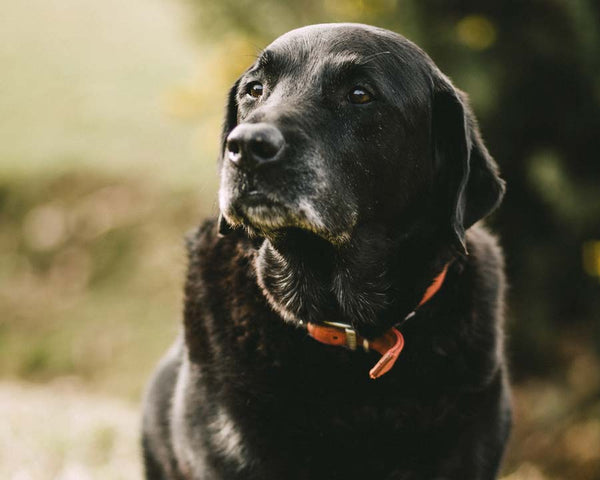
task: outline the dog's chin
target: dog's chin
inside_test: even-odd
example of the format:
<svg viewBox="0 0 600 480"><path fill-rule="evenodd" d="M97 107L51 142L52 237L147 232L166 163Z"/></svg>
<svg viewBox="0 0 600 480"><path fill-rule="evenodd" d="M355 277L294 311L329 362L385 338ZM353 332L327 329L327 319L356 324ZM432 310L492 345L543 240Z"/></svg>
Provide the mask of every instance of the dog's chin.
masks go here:
<svg viewBox="0 0 600 480"><path fill-rule="evenodd" d="M235 228L243 228L252 236L258 236L273 240L277 240L290 231L302 230L315 235L335 245L340 245L349 241L351 232L341 231L335 232L328 228L317 211L309 202L302 200L288 204L263 194L253 193L248 195L241 196L226 204L221 206L221 210L229 225Z"/></svg>
<svg viewBox="0 0 600 480"><path fill-rule="evenodd" d="M330 239L331 234L319 226L307 221L303 216L299 215L289 208L283 205L254 205L236 209L236 213L230 218L226 213L225 216L233 227L242 227L252 236L258 236L273 240L280 239L291 231L305 231L328 240Z"/></svg>
<svg viewBox="0 0 600 480"><path fill-rule="evenodd" d="M239 222L238 224L245 228L251 233L269 238L279 237L282 233L286 229L296 226L298 222L294 217L289 209L283 205L279 204L256 204L254 205L245 205L244 207L236 209L238 213Z"/></svg>

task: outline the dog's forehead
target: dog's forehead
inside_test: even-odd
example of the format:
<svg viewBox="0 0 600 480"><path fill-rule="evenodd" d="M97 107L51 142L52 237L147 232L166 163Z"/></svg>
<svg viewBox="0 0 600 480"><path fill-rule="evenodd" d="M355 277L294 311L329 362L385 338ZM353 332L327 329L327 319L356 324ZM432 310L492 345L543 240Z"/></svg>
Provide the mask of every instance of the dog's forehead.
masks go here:
<svg viewBox="0 0 600 480"><path fill-rule="evenodd" d="M301 68L305 70L307 65L318 67L327 64L342 64L349 63L364 64L368 62L373 68L380 63L387 64L388 68L406 68L420 77L422 73L429 72L435 67L427 55L417 46L402 36L388 30L363 24L341 23L337 24L324 24L312 25L293 30L281 36L266 47L257 64L275 62L283 70L293 71Z"/></svg>
<svg viewBox="0 0 600 480"><path fill-rule="evenodd" d="M324 53L338 53L346 51L352 51L357 53L370 54L374 48L378 48L388 45L400 46L405 43L409 43L405 38L391 31L367 25L346 23L320 24L307 26L293 30L279 37L269 45L268 49L275 51L284 51L305 52L320 51Z"/></svg>

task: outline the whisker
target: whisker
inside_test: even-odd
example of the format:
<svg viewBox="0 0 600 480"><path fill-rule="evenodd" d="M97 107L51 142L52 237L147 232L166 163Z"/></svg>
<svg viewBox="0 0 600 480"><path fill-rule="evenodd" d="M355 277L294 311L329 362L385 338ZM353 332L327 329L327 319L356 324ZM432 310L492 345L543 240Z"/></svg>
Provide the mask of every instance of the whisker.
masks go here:
<svg viewBox="0 0 600 480"><path fill-rule="evenodd" d="M365 64L369 62L377 57L381 55L387 54L391 54L391 52L389 51L382 51L384 52L379 52L372 54L368 56L363 60L362 59L361 64Z"/></svg>

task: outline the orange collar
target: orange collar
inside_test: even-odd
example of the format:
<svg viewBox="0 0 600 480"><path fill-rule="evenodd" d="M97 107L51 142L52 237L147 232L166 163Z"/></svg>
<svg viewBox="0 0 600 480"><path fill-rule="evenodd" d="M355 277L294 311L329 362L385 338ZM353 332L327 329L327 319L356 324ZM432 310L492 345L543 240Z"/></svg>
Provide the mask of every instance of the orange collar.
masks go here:
<svg viewBox="0 0 600 480"><path fill-rule="evenodd" d="M381 336L370 341L358 335L351 325L342 323L324 321L325 326L311 323L307 324L307 329L310 336L321 343L334 346L341 346L354 350L360 344L367 353L371 348L383 355L369 373L371 379L376 379L389 371L394 365L404 346L404 338L396 326L391 328ZM415 309L405 317L401 323L415 315L416 310L432 298L440 289L445 279L449 264L446 264L440 274L436 276Z"/></svg>

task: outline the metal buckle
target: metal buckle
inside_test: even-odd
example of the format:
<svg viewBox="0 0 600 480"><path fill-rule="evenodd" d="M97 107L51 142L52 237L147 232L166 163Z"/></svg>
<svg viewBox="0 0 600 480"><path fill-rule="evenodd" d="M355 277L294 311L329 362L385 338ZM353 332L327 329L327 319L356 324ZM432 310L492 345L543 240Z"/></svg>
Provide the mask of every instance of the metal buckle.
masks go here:
<svg viewBox="0 0 600 480"><path fill-rule="evenodd" d="M327 325L343 329L352 329L352 326L349 324L339 322L327 321L323 321L321 322Z"/></svg>
<svg viewBox="0 0 600 480"><path fill-rule="evenodd" d="M346 343L348 348L352 350L356 350L357 344L357 335L355 330L351 328L345 328L346 338Z"/></svg>
<svg viewBox="0 0 600 480"><path fill-rule="evenodd" d="M323 321L324 324L334 327L339 328L344 330L346 337L346 346L352 350L356 350L358 345L358 335L355 329L349 324L341 323L342 322ZM365 352L369 352L370 348L369 341L363 338L362 343L362 347Z"/></svg>

